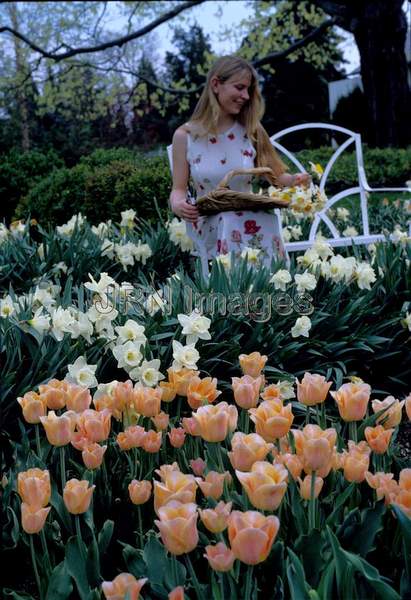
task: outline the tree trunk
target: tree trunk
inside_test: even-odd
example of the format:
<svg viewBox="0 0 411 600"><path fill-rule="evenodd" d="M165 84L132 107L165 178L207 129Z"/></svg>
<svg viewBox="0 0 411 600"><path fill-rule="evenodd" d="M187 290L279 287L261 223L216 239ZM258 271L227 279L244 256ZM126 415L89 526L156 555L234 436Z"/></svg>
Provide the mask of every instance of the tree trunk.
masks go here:
<svg viewBox="0 0 411 600"><path fill-rule="evenodd" d="M27 70L25 67L20 38L14 37L14 45L17 77L16 78L17 85L19 85L16 96L20 115L21 137L21 141L23 150L26 151L30 149L30 136L29 119L28 102L25 90L25 84L21 85L21 83L27 75ZM9 6L9 12L13 27L18 30L19 23L16 3L12 2Z"/></svg>
<svg viewBox="0 0 411 600"><path fill-rule="evenodd" d="M411 142L411 101L407 75L407 63L404 49L407 31L406 18L401 8L402 0L373 0L357 4L358 17L353 24L353 33L359 50L361 62L361 73L368 110L367 137L371 144L379 147L392 146L405 146Z"/></svg>

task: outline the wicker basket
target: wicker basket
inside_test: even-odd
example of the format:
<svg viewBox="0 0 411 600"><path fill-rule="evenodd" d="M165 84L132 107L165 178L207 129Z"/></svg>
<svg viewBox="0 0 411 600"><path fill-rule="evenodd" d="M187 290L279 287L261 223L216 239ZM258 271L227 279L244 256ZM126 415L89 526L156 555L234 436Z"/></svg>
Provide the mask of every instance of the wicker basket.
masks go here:
<svg viewBox="0 0 411 600"><path fill-rule="evenodd" d="M230 180L235 176L244 174L255 175L272 174L271 168L259 167L260 168L243 169L239 169L228 172L218 185L217 188L206 195L198 198L196 204L201 215L208 215L228 211L253 210L268 210L274 208L284 208L290 205L288 201L265 195L255 194L248 192L239 192L231 190L228 185Z"/></svg>

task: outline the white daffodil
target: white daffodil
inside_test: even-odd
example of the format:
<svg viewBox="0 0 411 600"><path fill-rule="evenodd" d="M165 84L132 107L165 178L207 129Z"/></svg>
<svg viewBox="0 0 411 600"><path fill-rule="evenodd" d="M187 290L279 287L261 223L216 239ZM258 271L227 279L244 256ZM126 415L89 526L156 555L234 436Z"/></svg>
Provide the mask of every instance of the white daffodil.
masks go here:
<svg viewBox="0 0 411 600"><path fill-rule="evenodd" d="M406 327L411 333L411 313L407 312L406 313L405 318L401 321L405 328Z"/></svg>
<svg viewBox="0 0 411 600"><path fill-rule="evenodd" d="M9 229L12 236L16 238L21 237L24 233L26 228L26 224L21 220L19 220L11 223Z"/></svg>
<svg viewBox="0 0 411 600"><path fill-rule="evenodd" d="M293 277L297 286L297 292L303 292L307 290L315 290L317 283L315 276L313 274L306 272L302 274L297 274Z"/></svg>
<svg viewBox="0 0 411 600"><path fill-rule="evenodd" d="M152 256L152 251L149 245L145 243L144 244L139 241L134 250L134 256L136 260L142 262L143 265L145 265L148 258Z"/></svg>
<svg viewBox="0 0 411 600"><path fill-rule="evenodd" d="M128 319L123 326L116 326L115 329L118 335L118 342L123 343L130 341L144 345L146 343L147 339L144 333L145 329L144 326L140 325L132 319Z"/></svg>
<svg viewBox="0 0 411 600"><path fill-rule="evenodd" d="M0 301L0 317L3 318L7 318L11 316L15 311L15 308L12 299L10 295L8 295Z"/></svg>
<svg viewBox="0 0 411 600"><path fill-rule="evenodd" d="M302 316L297 319L294 326L292 327L291 332L292 337L295 338L300 336L309 337L309 331L312 325L310 318L306 316Z"/></svg>
<svg viewBox="0 0 411 600"><path fill-rule="evenodd" d="M85 217L80 213L76 214L78 215L73 215L69 221L65 224L56 227L57 234L66 239L70 239L73 234L76 227L79 228L83 225L85 221Z"/></svg>
<svg viewBox="0 0 411 600"><path fill-rule="evenodd" d="M231 254L226 253L228 254L220 254L215 257L216 261L223 266L226 271L230 270L231 266Z"/></svg>
<svg viewBox="0 0 411 600"><path fill-rule="evenodd" d="M0 223L0 244L1 244L9 237L10 233L7 227L2 223Z"/></svg>
<svg viewBox="0 0 411 600"><path fill-rule="evenodd" d="M71 327L74 323L74 319L69 309L63 309L61 306L56 309L51 308L50 312L52 319L52 332L54 336L57 341L62 341L65 333L71 333Z"/></svg>
<svg viewBox="0 0 411 600"><path fill-rule="evenodd" d="M61 271L65 274L67 273L68 267L64 261L60 261L60 262L54 264L52 268L53 272L58 273Z"/></svg>
<svg viewBox="0 0 411 600"><path fill-rule="evenodd" d="M133 266L135 263L134 252L135 254L135 244L130 242L123 244L115 244L115 247L114 247L117 260L121 263L126 272L128 266Z"/></svg>
<svg viewBox="0 0 411 600"><path fill-rule="evenodd" d="M261 251L262 250L255 248L247 247L242 250L241 254L241 258L245 258L248 262L252 264L256 264L259 263L259 255Z"/></svg>
<svg viewBox="0 0 411 600"><path fill-rule="evenodd" d="M160 310L164 313L166 309L167 304L163 297L163 290L158 290L148 296L144 304L146 311L152 316Z"/></svg>
<svg viewBox="0 0 411 600"><path fill-rule="evenodd" d="M343 221L343 222L347 222L350 216L350 211L347 209L343 207L337 207L336 211L337 213L337 218Z"/></svg>
<svg viewBox="0 0 411 600"><path fill-rule="evenodd" d="M289 226L282 228L282 236L285 243L287 243L291 241L291 231Z"/></svg>
<svg viewBox="0 0 411 600"><path fill-rule="evenodd" d="M326 259L334 254L334 252L332 248L329 243L325 241L320 239L316 239L313 245L312 250L314 250L318 255L321 259Z"/></svg>
<svg viewBox="0 0 411 600"><path fill-rule="evenodd" d="M102 295L106 296L107 292L109 291L108 288L114 288L116 281L105 272L100 273L100 278L98 283L90 273L88 274L91 282L86 282L83 286L87 289L96 293L102 296Z"/></svg>
<svg viewBox="0 0 411 600"><path fill-rule="evenodd" d="M292 281L292 277L288 270L284 269L280 269L270 278L269 282L274 284L275 289L285 291L287 284Z"/></svg>
<svg viewBox="0 0 411 600"><path fill-rule="evenodd" d="M403 231L398 227L396 227L390 236L393 243L397 244L398 243L404 244L410 240L409 236L408 236L407 232Z"/></svg>
<svg viewBox="0 0 411 600"><path fill-rule="evenodd" d="M354 237L358 236L358 232L356 228L352 226L350 226L346 228L342 233L344 237Z"/></svg>
<svg viewBox="0 0 411 600"><path fill-rule="evenodd" d="M102 241L101 248L101 256L106 256L110 259L113 259L115 255L115 245L110 239L106 238Z"/></svg>
<svg viewBox="0 0 411 600"><path fill-rule="evenodd" d="M114 397L113 396L114 390L115 390L118 383L117 379L105 384L101 383L100 382L97 386L97 390L94 392L93 397L93 402L104 396Z"/></svg>
<svg viewBox="0 0 411 600"><path fill-rule="evenodd" d="M98 226L97 227L93 225L91 228L93 233L97 236L103 239L105 235L107 235L111 226L111 220L106 221L108 222L100 222Z"/></svg>
<svg viewBox="0 0 411 600"><path fill-rule="evenodd" d="M130 370L139 365L143 357L143 356L140 350L141 344L129 341L124 344L115 346L112 350L113 355L117 359L119 368L125 368L126 370Z"/></svg>
<svg viewBox="0 0 411 600"><path fill-rule="evenodd" d="M211 320L203 315L197 310L193 310L190 315L180 314L177 315L178 320L183 327L182 334L186 336L186 340L187 344L195 344L200 339L207 340L212 339L209 330L211 324Z"/></svg>
<svg viewBox="0 0 411 600"><path fill-rule="evenodd" d="M93 334L93 323L90 321L87 313L84 313L74 307L70 307L69 309L73 317L73 321L71 325L67 329L70 333L72 339L77 339L81 336L91 345L91 337Z"/></svg>
<svg viewBox="0 0 411 600"><path fill-rule="evenodd" d="M319 264L320 258L320 257L317 251L313 248L308 248L305 252L303 256L301 256L297 257L297 263L302 265L304 267L315 267Z"/></svg>
<svg viewBox="0 0 411 600"><path fill-rule="evenodd" d="M121 219L120 226L122 227L126 227L131 229L135 227L135 223L136 211L132 209L127 209L129 210L122 211L121 214Z"/></svg>
<svg viewBox="0 0 411 600"><path fill-rule="evenodd" d="M33 304L39 304L49 309L53 305L57 302L56 301L52 293L48 290L37 286L33 298Z"/></svg>
<svg viewBox="0 0 411 600"><path fill-rule="evenodd" d="M276 383L276 387L278 388L280 392L280 396L282 400L293 399L297 395L295 395L293 383L287 380L281 380Z"/></svg>
<svg viewBox="0 0 411 600"><path fill-rule="evenodd" d="M301 238L302 234L302 230L300 225L295 225L291 227L291 235L293 239L298 240Z"/></svg>
<svg viewBox="0 0 411 600"><path fill-rule="evenodd" d="M366 289L371 290L371 283L374 283L376 280L376 275L374 270L369 263L365 262L360 262L356 264L355 275L359 289Z"/></svg>
<svg viewBox="0 0 411 600"><path fill-rule="evenodd" d="M171 241L176 245L180 246L181 250L186 251L191 251L193 248L193 241L187 234L186 222L179 219L175 217L172 221L167 224L167 228L169 235Z"/></svg>
<svg viewBox="0 0 411 600"><path fill-rule="evenodd" d="M45 255L45 248L44 243L40 243L37 248L37 253L39 256L41 261L44 261Z"/></svg>
<svg viewBox="0 0 411 600"><path fill-rule="evenodd" d="M94 325L96 333L102 334L102 337L109 338L114 338L114 332L112 322L118 315L118 311L112 307L106 314L100 311L93 305L86 313L89 319Z"/></svg>
<svg viewBox="0 0 411 600"><path fill-rule="evenodd" d="M353 275L356 263L355 257L348 257L346 258L341 255L335 255L330 259L329 264L329 276L333 281L338 282L344 280L347 282L350 280Z"/></svg>
<svg viewBox="0 0 411 600"><path fill-rule="evenodd" d="M196 370L197 366L196 364L200 357L200 356L193 343L184 346L179 342L173 339L173 356L174 360L172 366L173 370L178 370L185 366L188 369Z"/></svg>
<svg viewBox="0 0 411 600"><path fill-rule="evenodd" d="M66 376L66 380L85 388L92 388L97 386L97 380L95 376L97 365L88 365L85 356L79 356L73 364L68 364L68 376Z"/></svg>
<svg viewBox="0 0 411 600"><path fill-rule="evenodd" d="M50 326L50 322L51 316L42 314L43 312L43 307L39 307L35 312L31 319L26 322L39 333L42 334L47 330L49 330Z"/></svg>
<svg viewBox="0 0 411 600"><path fill-rule="evenodd" d="M310 169L313 174L320 180L324 172L324 170L320 163L314 163L310 161L309 160Z"/></svg>
<svg viewBox="0 0 411 600"><path fill-rule="evenodd" d="M160 365L160 359L154 359L150 361L144 360L140 366L133 369L129 372L129 377L135 381L140 381L143 385L147 386L152 387L156 386L160 380L165 379L165 376L159 371Z"/></svg>

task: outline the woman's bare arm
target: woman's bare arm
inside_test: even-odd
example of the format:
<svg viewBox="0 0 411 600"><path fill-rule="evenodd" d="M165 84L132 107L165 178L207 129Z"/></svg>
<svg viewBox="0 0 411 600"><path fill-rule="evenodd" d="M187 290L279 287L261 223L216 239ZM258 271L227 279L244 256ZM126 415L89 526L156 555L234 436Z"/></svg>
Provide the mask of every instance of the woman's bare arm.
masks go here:
<svg viewBox="0 0 411 600"><path fill-rule="evenodd" d="M189 165L186 158L187 146L187 133L184 127L180 127L174 133L172 146L173 166L173 185L170 197L170 206L173 212L179 217L189 222L194 222L198 219L199 215L198 209L187 202L187 192L189 176Z"/></svg>

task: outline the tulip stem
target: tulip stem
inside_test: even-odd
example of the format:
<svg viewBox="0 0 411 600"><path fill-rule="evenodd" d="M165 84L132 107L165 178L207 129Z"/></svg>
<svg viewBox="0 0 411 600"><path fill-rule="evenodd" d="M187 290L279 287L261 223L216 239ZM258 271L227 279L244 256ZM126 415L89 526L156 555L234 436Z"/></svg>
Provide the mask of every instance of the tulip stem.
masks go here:
<svg viewBox="0 0 411 600"><path fill-rule="evenodd" d="M252 581L253 565L248 565L246 575L245 590L244 599L246 600L250 600L252 587Z"/></svg>
<svg viewBox="0 0 411 600"><path fill-rule="evenodd" d="M82 540L82 536L80 522L80 516L78 515L74 515L75 520L75 524L76 534L78 539L78 543L80 554L81 556L84 561L86 560L86 555L85 557L84 550Z"/></svg>
<svg viewBox="0 0 411 600"><path fill-rule="evenodd" d="M197 597L200 600L205 600L204 596L202 592L195 572L188 554L185 554L185 560L186 564L191 576L194 587L196 591Z"/></svg>
<svg viewBox="0 0 411 600"><path fill-rule="evenodd" d="M357 443L357 425L355 421L351 421L350 423L349 421L349 435L350 439Z"/></svg>
<svg viewBox="0 0 411 600"><path fill-rule="evenodd" d="M141 507L139 504L137 507L138 532L138 534L140 545L142 549L144 545L144 537L142 523Z"/></svg>
<svg viewBox="0 0 411 600"><path fill-rule="evenodd" d="M315 497L315 487L316 471L314 470L311 474L310 498L309 505L309 527L310 531L315 528L316 514L315 506L316 502Z"/></svg>
<svg viewBox="0 0 411 600"><path fill-rule="evenodd" d="M41 460L42 458L41 447L40 440L39 425L37 424L35 424L35 430L36 446L38 458Z"/></svg>
<svg viewBox="0 0 411 600"><path fill-rule="evenodd" d="M52 571L52 570L49 553L48 550L46 538L44 533L44 529L43 528L40 532L40 536L44 555L45 557L48 573L48 575L50 575Z"/></svg>
<svg viewBox="0 0 411 600"><path fill-rule="evenodd" d="M66 481L65 460L65 448L64 446L60 446L60 460L61 480L62 488L63 492L66 485Z"/></svg>
<svg viewBox="0 0 411 600"><path fill-rule="evenodd" d="M37 565L35 554L33 539L33 535L31 534L29 535L30 543L30 548L31 556L36 583L38 588L40 600L42 600L43 597L41 583L38 570Z"/></svg>

